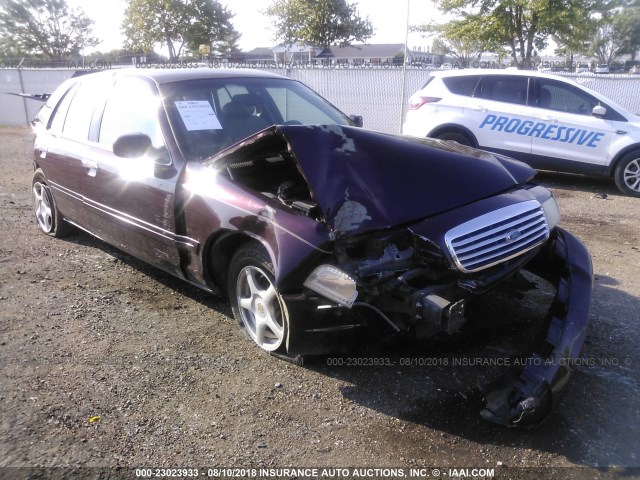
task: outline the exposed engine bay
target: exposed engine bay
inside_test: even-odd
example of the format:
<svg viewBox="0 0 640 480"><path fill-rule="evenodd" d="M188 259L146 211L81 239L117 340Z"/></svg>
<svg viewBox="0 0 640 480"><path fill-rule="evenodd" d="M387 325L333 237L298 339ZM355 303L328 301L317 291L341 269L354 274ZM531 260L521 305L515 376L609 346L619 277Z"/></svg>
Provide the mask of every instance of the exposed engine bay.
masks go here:
<svg viewBox="0 0 640 480"><path fill-rule="evenodd" d="M519 266L532 258L536 251L529 252L525 256L486 270L480 274L463 275L452 266L437 244L418 235L408 228L397 231L383 233L374 236L350 237L336 243L336 257L341 268L358 281L358 305L372 305L396 331L410 332L417 338L427 338L439 333L454 334L465 324L465 305L475 295L485 293L506 280L518 277Z"/></svg>
<svg viewBox="0 0 640 480"><path fill-rule="evenodd" d="M298 213L317 220L321 220L321 212L317 204L313 199L307 182L304 178L293 156L286 148L286 142L278 138L271 137L262 141L252 156L243 155L243 160L228 162L224 170L229 178L246 186L270 198L278 201Z"/></svg>

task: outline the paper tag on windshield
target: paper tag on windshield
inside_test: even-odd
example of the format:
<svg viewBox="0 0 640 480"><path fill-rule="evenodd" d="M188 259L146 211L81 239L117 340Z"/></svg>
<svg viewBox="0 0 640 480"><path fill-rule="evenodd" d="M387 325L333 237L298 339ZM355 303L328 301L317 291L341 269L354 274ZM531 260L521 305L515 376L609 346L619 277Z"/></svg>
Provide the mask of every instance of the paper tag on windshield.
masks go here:
<svg viewBox="0 0 640 480"><path fill-rule="evenodd" d="M221 125L209 102L205 100L196 100L192 101L175 101L175 104L188 131L222 129Z"/></svg>

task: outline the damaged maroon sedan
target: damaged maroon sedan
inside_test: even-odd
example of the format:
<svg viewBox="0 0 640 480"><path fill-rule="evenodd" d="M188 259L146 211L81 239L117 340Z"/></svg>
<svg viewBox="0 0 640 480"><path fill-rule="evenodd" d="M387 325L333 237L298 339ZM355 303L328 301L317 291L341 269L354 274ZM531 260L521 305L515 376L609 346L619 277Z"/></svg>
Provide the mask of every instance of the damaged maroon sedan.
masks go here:
<svg viewBox="0 0 640 480"><path fill-rule="evenodd" d="M508 426L533 426L547 418L570 374L570 361L579 355L585 338L592 287L591 258L582 243L560 227L557 204L549 191L533 183L534 169L504 157L442 141L383 134L356 127L353 121L301 83L272 74L246 71L119 71L88 75L64 83L49 99L34 121L35 141L33 192L37 222L43 233L58 237L75 225L128 253L208 291L228 295L236 319L260 348L289 355L325 353L342 337L356 337L369 326L420 338L457 332L466 321L465 309L478 297L501 285L518 282L523 269L548 280L557 289L539 343L532 347L534 361L488 386L483 418Z"/></svg>

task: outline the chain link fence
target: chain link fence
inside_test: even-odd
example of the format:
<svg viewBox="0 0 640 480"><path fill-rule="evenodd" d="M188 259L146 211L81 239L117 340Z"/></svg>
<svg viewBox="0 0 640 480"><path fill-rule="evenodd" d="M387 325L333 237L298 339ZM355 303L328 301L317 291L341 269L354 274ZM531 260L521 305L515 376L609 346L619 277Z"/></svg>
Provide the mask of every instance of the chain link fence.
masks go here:
<svg viewBox="0 0 640 480"><path fill-rule="evenodd" d="M369 68L365 66L346 65L339 68L272 68L266 70L298 80L318 92L345 113L363 115L365 128L391 133L400 133L403 113L409 97L425 84L429 70L409 68L405 71L395 66L388 68ZM0 92L40 94L51 93L61 82L75 74L76 69L26 69L6 68L0 70ZM640 76L622 75L562 74L567 77L607 97L633 113L640 112ZM0 93L0 125L27 125L41 106L40 102Z"/></svg>

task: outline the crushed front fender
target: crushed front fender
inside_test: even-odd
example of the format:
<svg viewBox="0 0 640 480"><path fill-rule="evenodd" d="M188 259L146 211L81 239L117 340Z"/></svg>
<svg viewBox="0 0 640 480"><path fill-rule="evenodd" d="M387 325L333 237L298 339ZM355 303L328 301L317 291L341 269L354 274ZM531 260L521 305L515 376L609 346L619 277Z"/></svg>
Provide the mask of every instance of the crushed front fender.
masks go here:
<svg viewBox="0 0 640 480"><path fill-rule="evenodd" d="M579 357L584 343L588 323L593 284L593 274L590 254L579 239L557 227L553 237L547 244L525 268L554 285L556 294L549 311L546 326L546 336L532 348L533 353L526 362L523 369L512 371L490 384L480 386L487 403L480 415L485 419L505 426L531 428L539 425L548 418L558 400L558 395L568 382L572 369L573 360Z"/></svg>

